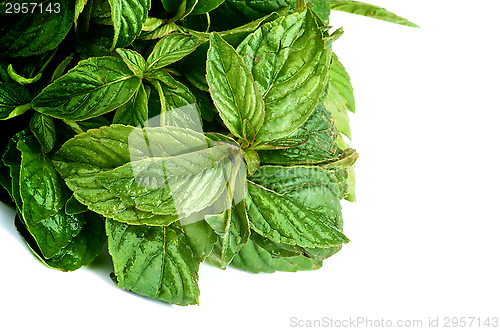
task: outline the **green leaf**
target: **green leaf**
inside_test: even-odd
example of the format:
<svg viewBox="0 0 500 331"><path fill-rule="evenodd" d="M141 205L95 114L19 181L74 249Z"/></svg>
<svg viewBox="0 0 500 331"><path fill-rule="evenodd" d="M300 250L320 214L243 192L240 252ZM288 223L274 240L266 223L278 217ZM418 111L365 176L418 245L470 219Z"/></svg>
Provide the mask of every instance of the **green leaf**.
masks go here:
<svg viewBox="0 0 500 331"><path fill-rule="evenodd" d="M212 34L210 38L210 47L208 51L207 70L207 81L210 87L210 93L215 104L223 121L233 134L240 138L244 138L243 127L243 121L248 120L257 135L263 123L265 114L264 109L264 102L252 75L241 59L233 48L217 34Z"/></svg>
<svg viewBox="0 0 500 331"><path fill-rule="evenodd" d="M55 144L56 134L55 126L52 118L43 114L35 113L32 117L29 126L32 132L39 142L41 146L44 153L47 153L51 151Z"/></svg>
<svg viewBox="0 0 500 331"><path fill-rule="evenodd" d="M216 8L226 0L200 0L196 5L190 15L198 15L210 12Z"/></svg>
<svg viewBox="0 0 500 331"><path fill-rule="evenodd" d="M63 271L73 271L90 264L100 253L105 242L106 238L104 223L101 217L93 212L83 214L86 220L79 234L64 248L60 252L50 259L45 259L41 253L36 242L32 236L28 231L17 215L15 224L18 230L30 249L46 266Z"/></svg>
<svg viewBox="0 0 500 331"><path fill-rule="evenodd" d="M170 74L167 70L163 69L152 69L145 73L145 78L152 83L153 83L154 80L158 80L170 87L172 88L176 88L179 86L179 82L176 81Z"/></svg>
<svg viewBox="0 0 500 331"><path fill-rule="evenodd" d="M355 102L352 85L350 81L350 78L343 65L339 61L337 56L332 52L333 60L332 65L331 63L328 76L329 78L330 88L335 88L341 97L345 99L345 105L348 110L354 113L355 111Z"/></svg>
<svg viewBox="0 0 500 331"><path fill-rule="evenodd" d="M318 269L322 266L322 262L302 256L289 257L285 258L274 257L267 251L255 243L251 239L243 247L238 255L232 261L231 266L252 273L258 273L262 272L267 273L271 273L278 271L293 272L307 270L314 270Z"/></svg>
<svg viewBox="0 0 500 331"><path fill-rule="evenodd" d="M9 193L12 199L16 206L18 211L22 210L22 201L19 188L20 188L19 179L20 175L21 163L21 152L17 149L17 145L18 141L26 139L26 137L30 136L31 134L29 130L25 129L17 133L10 138L7 144L7 148L5 150L2 156L2 163L10 168L10 172L11 184L10 186L11 190Z"/></svg>
<svg viewBox="0 0 500 331"><path fill-rule="evenodd" d="M205 219L206 221L215 232L215 233L221 237L221 249L219 263L219 267L224 268L230 263L243 246L248 241L250 234L249 221L245 210L244 199L225 210L222 214L207 216Z"/></svg>
<svg viewBox="0 0 500 331"><path fill-rule="evenodd" d="M258 168L260 164L260 157L258 153L254 150L244 150L243 153L244 158L247 165L248 173L249 174L253 174Z"/></svg>
<svg viewBox="0 0 500 331"><path fill-rule="evenodd" d="M297 167L261 166L256 174L249 177L248 194L245 200L251 228L261 235L277 242L304 247L328 247L340 245L349 241L341 232L342 218L337 178L325 170L315 167Z"/></svg>
<svg viewBox="0 0 500 331"><path fill-rule="evenodd" d="M140 54L136 52L131 50L118 48L116 51L127 65L129 68L137 77L142 78L143 74L146 70L146 63L144 59Z"/></svg>
<svg viewBox="0 0 500 331"><path fill-rule="evenodd" d="M88 208L84 205L79 202L72 196L66 201L65 208L65 212L67 215L71 215L78 214L88 211Z"/></svg>
<svg viewBox="0 0 500 331"><path fill-rule="evenodd" d="M323 89L327 72L326 67L327 55L321 33L311 12L308 10L303 13L296 13L276 20L266 24L250 35L238 46L237 51L252 74L265 102L265 117L263 125L257 134L256 141L265 142L285 137L305 122L312 112Z"/></svg>
<svg viewBox="0 0 500 331"><path fill-rule="evenodd" d="M28 85L36 82L41 78L42 72L39 72L35 77L31 78L26 78L16 73L16 72L10 63L7 69L8 74L12 80L22 85Z"/></svg>
<svg viewBox="0 0 500 331"><path fill-rule="evenodd" d="M118 47L124 47L130 44L140 34L143 25L147 18L148 11L151 7L151 0L108 0L111 8L111 16L114 28L114 36L111 49Z"/></svg>
<svg viewBox="0 0 500 331"><path fill-rule="evenodd" d="M64 207L65 202L69 196L69 193L58 173L55 170L49 157L42 152L38 143L32 135L25 139L18 141L17 146L22 155L20 177L20 193L22 200L22 212L25 219L37 222L47 218L56 214Z"/></svg>
<svg viewBox="0 0 500 331"><path fill-rule="evenodd" d="M126 164L109 171L102 172L96 175L97 180L106 188L127 204L134 205L137 209L150 212L157 215L177 215L185 217L202 210L213 204L225 190L228 180L233 177L235 172L241 171L237 163L235 167L231 162L234 154L239 153L239 149L232 145L223 143L210 148L180 155L162 158L158 157L144 159Z"/></svg>
<svg viewBox="0 0 500 331"><path fill-rule="evenodd" d="M107 113L126 103L136 92L141 84L141 79L136 76L121 59L110 57L101 57L99 58L91 58L81 61L77 66L48 86L32 100L32 106L37 111L56 118L77 121L81 121Z"/></svg>
<svg viewBox="0 0 500 331"><path fill-rule="evenodd" d="M201 261L203 261L209 256L213 249L214 245L217 241L217 236L207 223L207 222L201 220L196 222L188 224L182 226L182 229L188 239L192 249L196 257Z"/></svg>
<svg viewBox="0 0 500 331"><path fill-rule="evenodd" d="M362 2L354 1L334 0L330 0L330 6L331 10L336 10L369 17L378 19L393 23L411 27L419 27L419 26L381 7Z"/></svg>
<svg viewBox="0 0 500 331"><path fill-rule="evenodd" d="M152 157L163 157L174 156L206 148L210 142L204 135L191 130L174 127L147 127L142 129L116 124L82 133L67 141L54 156L53 161L54 165L74 194L75 198L91 210L102 215L119 221L137 225L166 225L178 220L177 216L168 215L158 216L151 213L139 210L133 205L126 204L98 182L95 176L101 172L111 170L124 165L132 160L136 161Z"/></svg>
<svg viewBox="0 0 500 331"><path fill-rule="evenodd" d="M28 90L20 84L7 82L6 83L0 82L0 120L5 120L19 115L23 113L31 108L30 104L31 98Z"/></svg>
<svg viewBox="0 0 500 331"><path fill-rule="evenodd" d="M190 35L178 33L171 33L161 39L155 46L147 60L147 70L162 68L183 58L194 51L200 43L198 39Z"/></svg>
<svg viewBox="0 0 500 331"><path fill-rule="evenodd" d="M196 105L196 99L187 87L180 83L174 80L177 87L173 88L165 84L161 81L155 86L159 94L161 101L163 97L162 111L165 117L165 125L178 127L189 128L196 131L201 131L200 116L199 110Z"/></svg>
<svg viewBox="0 0 500 331"><path fill-rule="evenodd" d="M44 53L57 47L68 33L73 23L75 12L74 0L51 0L43 2L43 13L38 7L38 12L16 15L0 14L1 18L0 29L0 57L25 57ZM44 10L51 4L52 11Z"/></svg>
<svg viewBox="0 0 500 331"><path fill-rule="evenodd" d="M62 76L65 71L67 67L73 59L74 55L74 53L73 53L68 56L58 65L54 71L53 76L52 74L51 82L55 81L58 78Z"/></svg>
<svg viewBox="0 0 500 331"><path fill-rule="evenodd" d="M265 164L281 164L285 165L304 164L317 164L338 158L338 150L336 142L336 135L334 118L331 113L327 111L323 105L318 104L314 111L304 124L298 128L289 136L280 140L269 142L269 144L277 146L284 145L291 141L299 142L299 144L290 148L285 148L274 150L265 150L259 151L260 161ZM261 145L258 147L264 147L267 145Z"/></svg>
<svg viewBox="0 0 500 331"><path fill-rule="evenodd" d="M212 29L215 31L223 31L235 28L263 17L274 12L278 12L281 16L291 12L295 9L296 0L243 0L226 0L217 8L210 13L212 25Z"/></svg>
<svg viewBox="0 0 500 331"><path fill-rule="evenodd" d="M81 214L73 215L66 215L63 208L54 215L42 220L31 219L25 216L25 224L28 230L32 235L36 242L44 258L49 259L54 257L72 241L80 232L86 220Z"/></svg>
<svg viewBox="0 0 500 331"><path fill-rule="evenodd" d="M107 220L106 225L106 232L109 238L108 245L113 261L115 273L120 288L132 291L138 294L163 301L172 304L183 305L198 304L199 291L198 284L198 272L200 261L196 256L188 238L182 230L174 227L161 227L133 226Z"/></svg>
<svg viewBox="0 0 500 331"><path fill-rule="evenodd" d="M323 23L327 25L329 24L330 10L330 1L328 0L310 0L310 8L316 13Z"/></svg>
<svg viewBox="0 0 500 331"><path fill-rule="evenodd" d="M135 126L143 126L148 119L148 102L149 96L146 90L150 90L149 86L146 87L142 84L130 100L125 104L119 107L116 111L113 120L113 124L121 124Z"/></svg>

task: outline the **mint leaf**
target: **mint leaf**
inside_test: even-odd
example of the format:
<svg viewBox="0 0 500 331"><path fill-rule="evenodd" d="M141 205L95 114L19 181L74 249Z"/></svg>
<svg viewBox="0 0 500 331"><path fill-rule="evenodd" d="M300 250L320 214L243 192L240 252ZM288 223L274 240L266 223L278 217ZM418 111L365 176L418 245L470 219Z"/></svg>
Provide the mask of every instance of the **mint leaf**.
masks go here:
<svg viewBox="0 0 500 331"><path fill-rule="evenodd" d="M322 262L302 256L288 257L284 258L274 257L267 251L255 243L250 239L247 244L245 244L238 255L232 261L231 266L252 273L258 273L262 272L267 273L271 273L278 271L295 272L301 270L314 270L318 269L322 266Z"/></svg>
<svg viewBox="0 0 500 331"><path fill-rule="evenodd" d="M151 6L151 0L108 0L111 10L111 16L114 28L114 35L111 49L118 47L124 47L128 45L140 34L143 25L147 17L148 12Z"/></svg>
<svg viewBox="0 0 500 331"><path fill-rule="evenodd" d="M183 305L198 304L199 291L198 284L198 272L200 261L196 256L188 238L182 230L175 227L163 227L133 226L109 220L106 223L106 230L109 240L109 251L112 257L119 288L132 291L138 294L163 301L172 304Z"/></svg>
<svg viewBox="0 0 500 331"><path fill-rule="evenodd" d="M44 153L47 153L51 151L55 144L56 138L56 132L54 123L51 117L39 113L35 113L32 117L29 126L32 132L39 142L41 146Z"/></svg>
<svg viewBox="0 0 500 331"><path fill-rule="evenodd" d="M100 57L98 58L91 58L80 62L77 66L48 86L32 100L32 107L39 112L57 118L75 121L81 121L107 113L126 103L134 94L141 85L141 79L134 74L122 60L112 57Z"/></svg>
<svg viewBox="0 0 500 331"><path fill-rule="evenodd" d="M249 177L248 194L245 200L248 215L252 229L261 235L277 242L305 247L330 247L349 242L347 238L342 234L341 229L342 222L339 192L337 179L327 171L316 167L297 167L261 166L255 175Z"/></svg>
<svg viewBox="0 0 500 331"><path fill-rule="evenodd" d="M327 72L325 43L322 38L322 34L311 12L308 10L303 13L296 13L276 20L266 24L250 35L238 46L237 51L252 74L265 102L265 117L264 122L256 137L256 141L265 142L285 137L306 121L312 112L322 91Z"/></svg>
<svg viewBox="0 0 500 331"><path fill-rule="evenodd" d="M317 164L338 158L338 150L336 142L336 129L337 123L330 112L329 113L321 103L316 106L314 111L305 123L285 138L269 142L265 145L258 146L264 148L270 145L287 147L287 145L296 141L297 144L288 148L278 148L275 150L263 150L258 152L262 163L273 164L291 165L302 164Z"/></svg>
<svg viewBox="0 0 500 331"><path fill-rule="evenodd" d="M164 67L181 59L194 51L200 43L198 39L189 35L177 33L171 33L161 39L155 46L147 60L147 70L155 69L159 69Z"/></svg>
<svg viewBox="0 0 500 331"><path fill-rule="evenodd" d="M393 23L407 26L412 27L419 27L419 26L381 7L362 2L356 1L330 0L330 8L333 10L341 11L359 15L365 16L382 20Z"/></svg>
<svg viewBox="0 0 500 331"><path fill-rule="evenodd" d="M20 115L25 112L31 108L30 104L31 98L28 90L23 86L17 83L4 82L0 82L0 120L5 120Z"/></svg>
<svg viewBox="0 0 500 331"><path fill-rule="evenodd" d="M233 134L240 138L244 138L243 127L243 121L248 120L257 135L263 123L265 114L264 107L264 102L252 75L239 56L233 48L217 34L213 34L210 38L210 47L208 51L207 70L207 81L210 87L210 93L215 104L223 121Z"/></svg>
<svg viewBox="0 0 500 331"><path fill-rule="evenodd" d="M1 33L0 37L0 57L25 57L44 53L57 47L67 35L73 23L75 12L74 1L70 0L50 0L42 3L43 11L38 7L38 11L33 13L29 12L18 15L0 14L1 19L0 28ZM47 10L50 4L51 10Z"/></svg>

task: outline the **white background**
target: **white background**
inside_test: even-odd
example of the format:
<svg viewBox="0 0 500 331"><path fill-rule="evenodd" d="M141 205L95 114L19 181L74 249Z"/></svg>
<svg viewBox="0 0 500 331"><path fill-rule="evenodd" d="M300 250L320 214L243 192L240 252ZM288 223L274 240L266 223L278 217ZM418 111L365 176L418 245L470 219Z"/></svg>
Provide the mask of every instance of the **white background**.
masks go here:
<svg viewBox="0 0 500 331"><path fill-rule="evenodd" d="M11 325L57 330L135 330L197 330L211 329L228 330L288 330L292 316L302 320L323 318L344 319L364 317L376 320L422 319L427 326L428 317L439 318L441 327L445 317L500 317L500 277L499 156L499 53L498 49L500 4L496 1L418 1L376 0L377 4L419 24L420 30L334 11L331 17L331 26L344 27L345 35L334 43L334 50L350 74L355 91L357 113L350 116L354 138L352 145L361 154L356 167L358 203L344 203L345 233L352 241L337 254L326 261L319 271L252 275L229 268L225 271L203 265L200 270L201 305L186 307L169 306L118 289L108 277L112 269L109 258L101 255L94 265L72 273L64 273L46 268L29 251L13 226L13 211L4 205L0 206L0 329L12 331Z"/></svg>

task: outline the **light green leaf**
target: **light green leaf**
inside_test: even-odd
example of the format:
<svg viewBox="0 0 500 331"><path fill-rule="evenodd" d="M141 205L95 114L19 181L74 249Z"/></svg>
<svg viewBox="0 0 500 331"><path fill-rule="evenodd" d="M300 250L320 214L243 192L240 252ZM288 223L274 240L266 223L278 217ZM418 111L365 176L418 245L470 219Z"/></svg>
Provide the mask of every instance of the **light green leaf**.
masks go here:
<svg viewBox="0 0 500 331"><path fill-rule="evenodd" d="M107 113L126 103L136 92L141 84L141 79L134 74L121 59L113 57L98 57L81 61L77 66L48 86L32 100L32 106L37 111L56 118L77 121L81 121Z"/></svg>
<svg viewBox="0 0 500 331"><path fill-rule="evenodd" d="M272 141L268 143L270 145L281 146L293 141L300 142L296 146L274 150L265 150L259 151L260 161L265 164L281 164L285 165L302 164L317 164L338 158L338 150L336 142L336 134L333 116L319 103L314 111L304 124L298 128L289 136L276 141ZM267 145L259 145L259 147L266 147Z"/></svg>
<svg viewBox="0 0 500 331"><path fill-rule="evenodd" d="M159 94L163 113L165 117L165 125L178 127L189 128L197 131L201 131L201 123L200 125L201 117L200 112L197 106L196 99L187 87L179 82L174 80L176 87L174 88L163 83L163 81L159 81L155 86Z"/></svg>
<svg viewBox="0 0 500 331"><path fill-rule="evenodd" d="M261 235L277 242L304 247L328 247L340 245L349 241L341 232L342 222L340 196L337 179L334 175L325 170L315 167L307 167L299 166L293 167L261 166L256 174L249 177L248 194L245 200L251 228Z"/></svg>
<svg viewBox="0 0 500 331"><path fill-rule="evenodd" d="M333 10L341 11L359 15L365 16L382 20L393 23L407 26L412 27L419 27L419 26L389 11L384 8L370 4L362 2L354 1L334 0L330 0L330 8Z"/></svg>
<svg viewBox="0 0 500 331"><path fill-rule="evenodd" d="M243 153L244 158L247 165L248 173L249 174L253 174L258 168L260 164L260 157L258 153L254 150L244 150Z"/></svg>
<svg viewBox="0 0 500 331"><path fill-rule="evenodd" d="M172 88L176 88L180 85L179 84L170 74L167 70L161 69L153 69L146 72L145 77L148 81L153 82L155 79L160 81L168 86Z"/></svg>
<svg viewBox="0 0 500 331"><path fill-rule="evenodd" d="M240 169L232 165L231 160L239 153L239 149L232 145L223 143L210 148L176 156L161 158L148 158L126 164L109 171L102 172L96 175L97 180L105 187L127 204L134 205L137 209L150 212L159 215L171 215L188 216L196 212L201 211L214 203L225 190L228 180L234 176Z"/></svg>
<svg viewBox="0 0 500 331"><path fill-rule="evenodd" d="M35 113L32 117L29 126L32 132L35 136L39 142L42 147L43 152L47 153L51 151L55 144L56 134L55 126L52 118L43 114Z"/></svg>
<svg viewBox="0 0 500 331"><path fill-rule="evenodd" d="M326 68L327 54L321 32L311 12L308 10L303 13L296 13L276 20L266 24L250 35L238 46L237 51L252 74L265 102L265 119L261 129L257 134L256 141L265 142L285 137L305 122L312 112L323 89L327 72Z"/></svg>
<svg viewBox="0 0 500 331"><path fill-rule="evenodd" d="M209 256L213 249L214 244L217 242L217 236L204 219L196 222L188 224L182 226L182 229L188 239L192 249L197 258L201 261L203 261Z"/></svg>
<svg viewBox="0 0 500 331"><path fill-rule="evenodd" d="M276 271L294 272L308 270L314 270L318 269L322 266L322 262L302 256L287 257L285 258L273 257L268 251L256 244L250 239L243 247L238 255L232 261L231 266L252 273L258 273L262 272L267 273L272 273Z"/></svg>
<svg viewBox="0 0 500 331"><path fill-rule="evenodd" d="M162 68L185 57L196 49L200 43L198 39L190 35L178 33L171 33L161 39L155 46L147 60L147 70Z"/></svg>
<svg viewBox="0 0 500 331"><path fill-rule="evenodd" d="M221 244L220 253L220 257L218 260L219 267L224 268L230 263L243 246L248 241L250 234L249 221L245 209L244 200L243 200L228 208L223 213L216 215L207 216L205 220L220 238ZM230 206L231 200L228 203Z"/></svg>
<svg viewBox="0 0 500 331"><path fill-rule="evenodd" d="M113 120L113 124L121 124L135 126L144 126L144 124L148 119L148 101L149 97L146 88L149 90L149 86L145 87L142 83L141 85L132 98L125 104L119 107L116 111Z"/></svg>
<svg viewBox="0 0 500 331"><path fill-rule="evenodd" d="M65 143L54 156L53 161L54 165L74 194L75 198L91 210L106 217L136 225L166 225L178 220L178 216L158 216L151 213L139 210L133 205L126 204L98 182L95 176L100 172L112 170L134 160L140 160L150 157L165 157L179 155L191 151L206 149L210 141L204 135L185 129L174 127L146 127L141 130L128 126L114 124L109 126L79 134Z"/></svg>
<svg viewBox="0 0 500 331"><path fill-rule="evenodd" d="M343 65L339 61L337 56L332 52L333 60L328 73L330 88L335 88L341 97L345 99L345 105L348 110L354 113L355 111L355 102L352 85L350 81L350 78Z"/></svg>
<svg viewBox="0 0 500 331"><path fill-rule="evenodd" d="M111 16L114 28L114 36L111 49L118 47L124 47L128 45L140 34L143 25L147 18L148 11L151 7L151 0L108 0L111 8Z"/></svg>
<svg viewBox="0 0 500 331"><path fill-rule="evenodd" d="M183 305L198 304L199 291L198 284L198 272L200 261L196 256L188 238L182 230L174 227L161 227L133 226L108 220L106 224L106 232L109 238L108 245L113 261L115 273L119 287L150 298L157 299L172 304Z"/></svg>
<svg viewBox="0 0 500 331"><path fill-rule="evenodd" d="M57 47L66 36L72 26L75 14L75 7L74 0L50 0L43 3L45 9L51 4L52 11L45 10L41 13L39 8L37 12L15 15L8 15L1 14L0 27L0 57L27 57L44 53ZM57 7L59 9L56 13Z"/></svg>
<svg viewBox="0 0 500 331"><path fill-rule="evenodd" d="M28 90L20 84L7 82L6 83L0 82L0 120L5 120L19 115L23 113L31 108L30 104L31 98Z"/></svg>
<svg viewBox="0 0 500 331"><path fill-rule="evenodd" d="M146 69L146 63L143 57L138 53L134 51L126 49L118 48L116 51L127 65L129 68L137 77L142 78L144 73Z"/></svg>
<svg viewBox="0 0 500 331"><path fill-rule="evenodd" d="M10 63L7 69L8 74L12 80L22 85L28 85L36 82L41 78L42 72L40 71L35 77L31 78L26 78L16 73L16 72Z"/></svg>
<svg viewBox="0 0 500 331"><path fill-rule="evenodd" d="M309 3L310 3L310 7L318 16L321 19L322 23L327 25L329 24L330 10L330 1L328 0L310 0Z"/></svg>
<svg viewBox="0 0 500 331"><path fill-rule="evenodd" d="M212 34L210 38L210 47L208 51L207 70L207 81L210 87L210 93L215 104L223 121L233 134L240 138L244 138L243 129L243 122L245 119L249 121L257 135L263 123L265 114L264 109L264 102L256 84L250 72L236 52L232 47L217 34Z"/></svg>

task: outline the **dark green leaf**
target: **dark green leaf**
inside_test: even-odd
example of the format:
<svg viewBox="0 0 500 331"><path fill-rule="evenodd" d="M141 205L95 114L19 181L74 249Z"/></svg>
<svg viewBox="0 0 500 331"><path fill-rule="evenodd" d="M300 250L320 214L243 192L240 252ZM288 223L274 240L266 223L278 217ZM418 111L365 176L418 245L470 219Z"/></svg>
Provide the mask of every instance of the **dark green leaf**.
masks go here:
<svg viewBox="0 0 500 331"><path fill-rule="evenodd" d="M44 9L42 13L38 8L38 12L15 15L1 14L0 33L0 57L17 57L21 56L25 57L44 53L57 47L68 33L73 23L75 12L74 0L49 0L42 3ZM52 11L46 10L50 4Z"/></svg>
<svg viewBox="0 0 500 331"><path fill-rule="evenodd" d="M41 146L44 153L50 152L54 146L56 137L56 132L54 123L51 117L39 113L35 113L32 117L29 126L32 132L39 142Z"/></svg>
<svg viewBox="0 0 500 331"><path fill-rule="evenodd" d="M51 259L44 259L34 239L16 215L16 227L31 250L43 263L49 267L63 271L74 271L91 263L101 251L106 239L105 229L102 218L96 214L90 212L81 215L85 215L86 221L78 235L63 249Z"/></svg>
<svg viewBox="0 0 500 331"><path fill-rule="evenodd" d="M79 202L72 196L66 201L65 208L65 212L67 215L71 215L78 214L88 211L88 208L84 205Z"/></svg>
<svg viewBox="0 0 500 331"><path fill-rule="evenodd" d="M191 13L191 15L198 15L210 12L216 8L226 0L199 0L198 2Z"/></svg>
<svg viewBox="0 0 500 331"><path fill-rule="evenodd" d="M7 82L7 83L0 82L0 120L10 119L23 113L31 108L30 104L31 98L28 90L20 84Z"/></svg>
<svg viewBox="0 0 500 331"><path fill-rule="evenodd" d="M33 136L29 136L25 139L18 141L17 147L21 152L22 156L20 178L20 194L23 202L22 211L24 219L36 222L40 221L56 214L64 207L65 202L69 197L69 193L64 183L54 168L49 157L43 153L38 142Z"/></svg>

